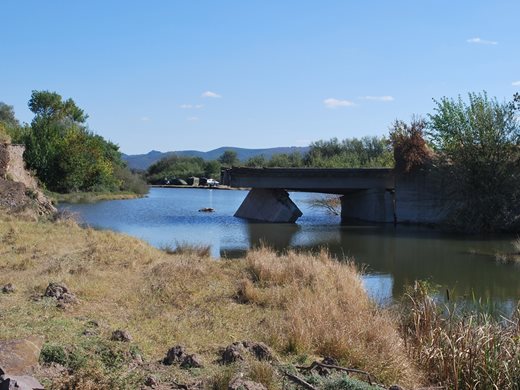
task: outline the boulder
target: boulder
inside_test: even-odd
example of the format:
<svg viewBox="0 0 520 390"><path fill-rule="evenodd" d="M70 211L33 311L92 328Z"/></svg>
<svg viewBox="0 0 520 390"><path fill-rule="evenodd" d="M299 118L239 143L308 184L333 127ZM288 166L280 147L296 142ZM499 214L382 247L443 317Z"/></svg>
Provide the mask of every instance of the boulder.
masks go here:
<svg viewBox="0 0 520 390"><path fill-rule="evenodd" d="M31 374L32 372L38 365L40 353L43 343L43 337L34 336L23 339L9 340L0 341L0 375L4 374L18 376Z"/></svg>
<svg viewBox="0 0 520 390"><path fill-rule="evenodd" d="M0 378L0 390L44 390L44 386L40 384L38 380L31 376L26 375L20 376L16 376L2 375Z"/></svg>
<svg viewBox="0 0 520 390"><path fill-rule="evenodd" d="M244 349L241 343L233 343L225 348L222 352L221 357L221 363L226 364L231 364L237 361L239 361L244 360L243 353Z"/></svg>

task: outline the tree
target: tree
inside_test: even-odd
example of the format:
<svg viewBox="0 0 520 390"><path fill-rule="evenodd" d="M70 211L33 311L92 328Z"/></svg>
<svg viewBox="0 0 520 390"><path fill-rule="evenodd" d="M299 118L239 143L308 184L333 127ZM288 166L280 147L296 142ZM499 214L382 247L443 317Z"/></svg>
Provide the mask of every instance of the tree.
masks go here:
<svg viewBox="0 0 520 390"><path fill-rule="evenodd" d="M235 165L239 163L238 157L237 156L237 152L233 150L226 150L218 159L218 160L223 166L230 167Z"/></svg>
<svg viewBox="0 0 520 390"><path fill-rule="evenodd" d="M484 93L469 93L467 103L460 97L456 100L446 98L436 101L435 112L429 116L430 139L449 178L453 200L451 204L453 222L456 226L477 231L487 231L517 229L520 225L520 138L520 125L516 116L517 112L514 101L499 103L495 98L491 99Z"/></svg>
<svg viewBox="0 0 520 390"><path fill-rule="evenodd" d="M33 91L28 106L35 115L29 128L25 129L21 138L26 147L24 158L28 166L35 171L38 177L49 190L60 192L87 191L112 191L133 188L142 193L143 186L138 183L140 179L129 171L123 162L118 146L91 132L87 127L86 122L88 115L71 99L63 100L61 96L55 92L43 91ZM124 183L127 179L132 183Z"/></svg>
<svg viewBox="0 0 520 390"><path fill-rule="evenodd" d="M432 160L433 156L433 152L428 146L424 137L424 132L426 128L426 121L421 118L413 118L409 125L403 121L397 120L394 122L390 130L390 143L392 144L396 170L403 172L409 172L416 168L423 166Z"/></svg>
<svg viewBox="0 0 520 390"><path fill-rule="evenodd" d="M7 127L8 126L16 126L16 127L20 126L20 124L15 115L13 106L8 105L2 102L0 102L0 123L1 123Z"/></svg>

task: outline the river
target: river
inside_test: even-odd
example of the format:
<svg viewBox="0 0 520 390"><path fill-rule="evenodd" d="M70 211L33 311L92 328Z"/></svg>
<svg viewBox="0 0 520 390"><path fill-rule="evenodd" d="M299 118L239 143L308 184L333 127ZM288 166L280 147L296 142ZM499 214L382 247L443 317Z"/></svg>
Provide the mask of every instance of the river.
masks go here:
<svg viewBox="0 0 520 390"><path fill-rule="evenodd" d="M364 282L369 294L381 303L402 295L406 286L417 280L427 280L444 292L448 289L451 295L473 300L495 303L509 312L520 298L520 269L518 265L502 263L496 260L496 253L509 253L513 251L512 241L515 237L501 236L469 236L442 232L426 227L371 224L341 224L339 217L311 207L309 201L322 195L303 193L292 193L291 197L304 214L296 224L275 224L251 223L232 216L248 192L236 190L152 188L147 197L133 200L107 201L90 204L64 205L60 206L78 214L81 221L93 227L113 230L141 238L156 246L175 246L180 243L210 245L213 257L237 258L243 256L248 249L264 243L280 251L290 248L315 251L325 247L335 256L341 259L352 258L364 268ZM206 213L197 211L205 207L215 208L215 213Z"/></svg>

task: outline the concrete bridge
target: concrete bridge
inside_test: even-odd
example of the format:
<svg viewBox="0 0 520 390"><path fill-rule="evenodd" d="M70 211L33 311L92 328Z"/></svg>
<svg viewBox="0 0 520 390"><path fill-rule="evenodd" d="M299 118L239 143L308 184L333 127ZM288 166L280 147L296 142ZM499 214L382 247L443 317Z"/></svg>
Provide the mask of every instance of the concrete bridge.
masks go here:
<svg viewBox="0 0 520 390"><path fill-rule="evenodd" d="M349 169L299 168L234 168L222 171L222 184L237 188L250 188L251 190L235 214L236 217L265 222L294 222L303 214L290 198L288 191L321 193L341 195L341 214L342 220L356 219L374 222L395 223L401 222L422 223L439 223L446 216L442 209L443 199L439 177L427 171L411 174L397 174L393 169L379 168Z"/></svg>

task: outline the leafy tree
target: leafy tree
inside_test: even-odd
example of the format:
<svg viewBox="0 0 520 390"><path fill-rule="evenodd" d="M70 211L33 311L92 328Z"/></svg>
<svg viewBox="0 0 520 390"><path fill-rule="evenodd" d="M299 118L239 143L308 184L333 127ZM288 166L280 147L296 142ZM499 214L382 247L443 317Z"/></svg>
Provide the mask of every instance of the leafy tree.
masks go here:
<svg viewBox="0 0 520 390"><path fill-rule="evenodd" d="M393 158L392 153L388 146L388 142L386 138L372 137L364 137L360 139L353 138L340 141L336 138L326 141L322 140L312 143L308 152L303 159L304 165L310 167L337 168L385 167L393 167Z"/></svg>
<svg viewBox="0 0 520 390"><path fill-rule="evenodd" d="M87 191L115 191L130 187L124 180L132 180L132 188L142 193L143 186L136 185L140 177L132 175L122 160L118 146L89 131L86 125L87 115L76 104L72 99L63 100L61 96L55 92L43 91L33 91L28 106L35 115L29 128L23 130L21 138L26 147L24 158L28 166L35 171L38 177L50 190L60 192Z"/></svg>
<svg viewBox="0 0 520 390"><path fill-rule="evenodd" d="M219 162L224 166L230 167L238 164L239 162L237 155L237 152L233 150L226 150L218 159Z"/></svg>
<svg viewBox="0 0 520 390"><path fill-rule="evenodd" d="M430 137L433 145L449 178L452 194L456 199L451 203L453 222L456 226L477 231L487 231L511 229L518 229L520 222L520 131L520 125L516 116L517 112L514 101L501 103L495 98L491 99L484 93L469 93L467 103L460 96L457 100L444 98L436 102L435 112L430 117Z"/></svg>
<svg viewBox="0 0 520 390"><path fill-rule="evenodd" d="M13 106L8 105L2 102L0 102L0 123L1 123L5 126L13 126L17 127L21 125L20 124L15 115Z"/></svg>
<svg viewBox="0 0 520 390"><path fill-rule="evenodd" d="M264 155L262 154L260 155L254 156L249 158L244 164L246 167L257 168L263 167L267 165L267 161Z"/></svg>

